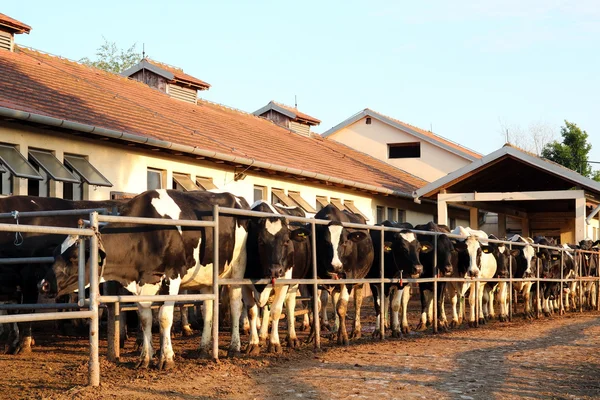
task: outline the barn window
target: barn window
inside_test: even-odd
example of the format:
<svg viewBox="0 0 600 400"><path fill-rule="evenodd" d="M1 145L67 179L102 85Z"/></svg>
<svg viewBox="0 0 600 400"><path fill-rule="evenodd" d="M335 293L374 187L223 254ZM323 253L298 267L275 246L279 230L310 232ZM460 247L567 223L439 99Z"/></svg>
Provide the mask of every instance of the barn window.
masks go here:
<svg viewBox="0 0 600 400"><path fill-rule="evenodd" d="M376 209L376 222L377 224L381 224L384 220L385 216L385 207L381 206L377 206Z"/></svg>
<svg viewBox="0 0 600 400"><path fill-rule="evenodd" d="M397 221L396 216L396 209L394 208L388 207L387 210L387 220L392 221Z"/></svg>
<svg viewBox="0 0 600 400"><path fill-rule="evenodd" d="M200 177L196 177L196 183L200 188L209 191L207 190L217 189L217 186L213 183L213 179L212 178Z"/></svg>
<svg viewBox="0 0 600 400"><path fill-rule="evenodd" d="M82 181L78 183L63 182L63 198L70 200L77 200L75 201L83 200L86 198L85 194L86 186L85 182ZM74 172L72 168L68 165L64 165L70 172Z"/></svg>
<svg viewBox="0 0 600 400"><path fill-rule="evenodd" d="M173 189L181 191L190 191L201 190L192 180L189 175L178 173L173 173Z"/></svg>
<svg viewBox="0 0 600 400"><path fill-rule="evenodd" d="M296 192L288 191L288 194L291 199L307 213L316 213L316 212L315 208L310 205L301 195L299 192Z"/></svg>
<svg viewBox="0 0 600 400"><path fill-rule="evenodd" d="M286 195L283 189L279 189L273 188L272 191L272 204L279 204L283 205L287 207L295 207L296 205L292 199Z"/></svg>
<svg viewBox="0 0 600 400"><path fill-rule="evenodd" d="M42 176L38 173L36 168L30 164L26 158L13 146L5 145L0 145L0 164L14 177L24 178L36 180L43 180Z"/></svg>
<svg viewBox="0 0 600 400"><path fill-rule="evenodd" d="M326 196L316 196L316 201L317 211L319 211L327 206L329 203Z"/></svg>
<svg viewBox="0 0 600 400"><path fill-rule="evenodd" d="M456 228L456 218L450 218L449 220L450 226L448 227L452 230Z"/></svg>
<svg viewBox="0 0 600 400"><path fill-rule="evenodd" d="M74 173L80 177L82 181L90 185L98 186L111 187L114 185L106 178L90 163L86 157L82 156L65 154L64 159L66 166L71 168Z"/></svg>
<svg viewBox="0 0 600 400"><path fill-rule="evenodd" d="M0 163L0 195L8 195L12 194L13 190L13 185L12 176Z"/></svg>
<svg viewBox="0 0 600 400"><path fill-rule="evenodd" d="M398 209L397 222L401 223L406 222L406 211L404 210Z"/></svg>
<svg viewBox="0 0 600 400"><path fill-rule="evenodd" d="M161 189L165 187L163 180L164 175L164 171L155 169L148 168L147 173L147 190L152 190Z"/></svg>
<svg viewBox="0 0 600 400"><path fill-rule="evenodd" d="M267 200L267 188L263 186L255 185L254 186L254 202L256 202L262 200Z"/></svg>
<svg viewBox="0 0 600 400"><path fill-rule="evenodd" d="M371 117L367 117L366 120L366 124L369 125L372 123Z"/></svg>
<svg viewBox="0 0 600 400"><path fill-rule="evenodd" d="M350 200L344 200L344 206L351 212L355 214L359 215L363 217L367 220L369 220L369 218L365 215L355 206L354 201Z"/></svg>
<svg viewBox="0 0 600 400"><path fill-rule="evenodd" d="M411 158L419 158L421 154L420 149L420 142L414 142L410 143L402 143L388 144L388 159Z"/></svg>

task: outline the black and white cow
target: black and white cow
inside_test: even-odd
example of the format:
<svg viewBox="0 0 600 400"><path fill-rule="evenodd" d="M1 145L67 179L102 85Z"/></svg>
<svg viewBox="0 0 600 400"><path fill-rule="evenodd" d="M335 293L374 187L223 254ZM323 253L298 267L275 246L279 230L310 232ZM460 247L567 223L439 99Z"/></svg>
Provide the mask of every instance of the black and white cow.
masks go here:
<svg viewBox="0 0 600 400"><path fill-rule="evenodd" d="M540 279L553 279L560 278L561 268L560 253L558 249L551 249L544 247L540 247L537 251L538 260L541 265L540 274ZM542 281L534 283L534 287L540 286L540 297L537 297L537 309L542 311L546 317L550 317L554 309L554 300L558 298L558 292L559 282ZM545 246L557 247L555 240L542 237L536 237L533 243Z"/></svg>
<svg viewBox="0 0 600 400"><path fill-rule="evenodd" d="M495 283L490 282L486 284L484 294L484 318L495 318L494 300L497 299L500 307L499 321L504 322L508 320L508 283L503 281ZM516 268L516 256L520 253L519 249L511 249L503 243L499 244L489 242L489 248L490 252L496 260L497 264L497 269L494 278L508 278L510 275L511 263L513 268ZM499 240L495 235L489 235L489 239Z"/></svg>
<svg viewBox="0 0 600 400"><path fill-rule="evenodd" d="M454 243L454 247L458 252L460 264L461 259L466 262L466 270L462 278L492 278L496 272L497 266L496 260L493 255L489 253L488 244L487 240L488 236L485 232L468 228L458 227L451 232L457 235L467 236L464 241L458 240ZM477 320L481 324L485 322L483 315L483 297L485 282L478 285L474 283L453 283L449 286L451 290L453 309L453 322L458 323L458 315L456 311L457 298L465 295L468 289L470 293L469 298L470 313L469 318L469 322L471 326L475 326ZM478 305L478 313L475 312L475 308L476 300ZM478 242L481 238L485 244ZM478 286L478 290L474 289Z"/></svg>
<svg viewBox="0 0 600 400"><path fill-rule="evenodd" d="M296 207L286 207L279 205L272 205L263 201L258 201L252 205L252 210L262 212L281 215L281 217L268 217L254 218L250 219L247 248L248 258L245 277L252 279L271 278L274 284L276 279L304 278L309 270L312 251L311 253L309 238L310 230L297 223L288 224L285 215L304 216L304 212ZM285 300L288 317L288 336L287 341L290 348L298 347L299 343L295 330L295 322L294 315L298 285L256 285L252 287L244 286L244 302L249 309L248 313L250 321L250 341L246 352L254 355L260 352L260 342L264 342L268 333L269 315L273 321L269 345L269 351L281 353L282 349L279 338L278 323ZM259 336L257 330L258 307L263 307L264 315ZM272 292L274 293L269 313L267 304Z"/></svg>
<svg viewBox="0 0 600 400"><path fill-rule="evenodd" d="M598 277L598 265L600 261L598 254L584 253L586 252L580 254L581 275L585 277ZM583 283L583 289L584 305L591 310L595 310L597 301L597 283L591 280ZM578 246L578 249L586 251L593 251L598 252L597 244L600 244L600 240L594 241L590 239L581 240Z"/></svg>
<svg viewBox="0 0 600 400"><path fill-rule="evenodd" d="M376 327L372 335L376 338L381 338L380 325L381 321L380 316L387 309L388 299L391 299L391 323L392 337L401 337L401 333L408 333L407 308L410 297L410 285L402 282L402 278L417 278L423 270L419 257L419 253L426 253L432 250L432 246L428 242L420 243L414 233L410 231L412 225L404 223L399 223L385 220L381 225L387 227L402 229L400 232L384 231L384 244L381 243L381 231L371 230L371 237L374 249L374 261L366 278L379 278L381 274L381 246L384 245L384 278L398 279L398 283L384 283L384 295L380 294L381 286L377 284L371 284L376 315ZM402 327L400 327L399 313L402 309ZM384 305L383 310L380 302Z"/></svg>
<svg viewBox="0 0 600 400"><path fill-rule="evenodd" d="M534 241L530 238L525 238L519 235L513 235L508 241L520 244L512 246L514 250L520 250L516 257L516 268L513 267L513 278L522 279L533 278L537 269L537 255L535 250L531 245ZM513 283L514 296L514 300L513 304L516 312L516 308L518 301L518 295L521 294L524 300L524 317L529 319L533 318L531 299L531 289L533 285L533 281L519 281Z"/></svg>
<svg viewBox="0 0 600 400"><path fill-rule="evenodd" d="M335 205L330 204L323 208L315 215L315 219L332 221L327 225L316 225L316 232L318 273L320 278L334 278L361 279L365 277L372 265L374 256L373 244L369 235L362 230L349 229L342 226L343 222L366 224L365 219L355 214L340 211ZM349 291L344 283L330 288L333 292L334 304L339 320L337 343L346 345L349 343L345 322L349 295ZM354 285L355 322L352 336L357 338L361 335L360 312L362 301L362 285Z"/></svg>
<svg viewBox="0 0 600 400"><path fill-rule="evenodd" d="M101 279L118 281L134 294L141 295L167 294L174 295L181 289L192 289L207 293L212 292L213 270L213 230L209 228L170 226L139 225L128 223L111 223L101 230L103 247L100 251L99 260L103 262ZM249 210L246 200L227 193L220 194L207 192L184 192L160 189L145 192L130 200L120 212L123 216L185 220L212 220L213 205ZM247 219L220 214L219 219L219 274L221 278L242 279L246 265ZM52 269L40 285L42 292L50 296L68 293L77 288L78 237L68 237L55 253L55 261ZM173 318L173 301L166 301L159 311L159 323L161 331L161 349L158 369L171 367L174 363L170 332ZM144 337L139 367L148 367L153 351L151 337L152 314L150 302L141 302L138 306ZM240 353L239 323L242 305L241 298L241 288L233 286L230 291L231 321L231 342L229 353ZM204 323L200 349L208 354L212 330L212 301L205 301L203 309Z"/></svg>
<svg viewBox="0 0 600 400"><path fill-rule="evenodd" d="M51 257L55 248L65 239L65 235L32 233L0 232L0 257L5 258L38 257ZM31 196L10 196L0 199L0 213L51 211L96 208L106 208L110 210L121 205L122 201L73 201L56 198L43 198ZM45 275L50 266L49 264L32 263L28 264L4 265L0 266L0 278L3 282L4 291L16 293L18 287L20 301L24 304L38 303L38 291L37 284ZM85 218L84 215L45 216L39 217L19 217L16 213L17 219L1 219L0 223L16 223L29 225L48 226L77 227L80 218ZM32 342L31 327L31 322L18 323L18 334L14 335L9 347L8 353L15 354L30 351ZM12 276L12 284L7 278Z"/></svg>
<svg viewBox="0 0 600 400"><path fill-rule="evenodd" d="M425 252L421 253L420 258L423 268L420 278L433 278L437 258L437 267L438 275L445 276L449 276L453 275L452 252L454 251L453 244L446 234L451 232L446 225L439 225L431 221L426 224L418 225L414 227L416 231L438 232L437 239L433 235L418 234L417 239L422 242L434 243L435 239L437 242L437 252ZM421 318L417 328L418 331L423 331L433 322L433 283L419 283L419 287L421 304ZM447 329L448 325L447 319L444 308L446 282L438 282L437 296L438 310L438 328L442 330Z"/></svg>

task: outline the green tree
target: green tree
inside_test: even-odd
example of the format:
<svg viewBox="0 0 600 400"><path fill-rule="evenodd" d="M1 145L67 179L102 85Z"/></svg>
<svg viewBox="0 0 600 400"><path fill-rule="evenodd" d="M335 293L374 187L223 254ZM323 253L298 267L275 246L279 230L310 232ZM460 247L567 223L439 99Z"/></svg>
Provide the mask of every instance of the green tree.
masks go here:
<svg viewBox="0 0 600 400"><path fill-rule="evenodd" d="M119 49L115 42L110 42L105 38L103 36L104 42L96 51L97 60L91 60L86 57L79 59L81 63L113 73L119 73L136 64L141 60L141 54L136 51L136 44L133 44L128 50Z"/></svg>
<svg viewBox="0 0 600 400"><path fill-rule="evenodd" d="M542 152L542 156L547 159L553 161L577 172L586 177L592 177L597 180L600 180L600 171L593 172L588 160L589 153L592 147L588 140L588 136L587 132L580 129L576 124L565 120L565 126L561 127L562 143L556 141L546 144Z"/></svg>

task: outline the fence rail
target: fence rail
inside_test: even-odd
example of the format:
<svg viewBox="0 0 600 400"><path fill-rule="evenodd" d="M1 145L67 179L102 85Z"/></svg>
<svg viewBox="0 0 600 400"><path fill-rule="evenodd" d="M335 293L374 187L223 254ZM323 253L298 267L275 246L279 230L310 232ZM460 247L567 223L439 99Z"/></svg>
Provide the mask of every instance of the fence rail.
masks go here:
<svg viewBox="0 0 600 400"><path fill-rule="evenodd" d="M433 331L438 332L438 284L443 282L473 284L478 292L480 284L506 282L509 286L509 319L513 318L513 284L521 282L551 282L560 283L560 306L563 310L563 286L577 281L581 286L587 282L595 282L600 288L600 276L583 276L582 258L586 253L600 258L600 253L596 252L493 239L479 239L488 243L504 244L511 249L528 245L538 249L550 249L561 253L561 277L541 278L539 261L533 278L513 278L512 257L509 267L509 278L475 278L448 276L438 276L437 265L437 255L438 237L443 234L454 239L463 239L467 237L448 233L412 230L415 234L428 235L433 238L435 268L432 278L384 278L384 232L401 232L402 228L345 223L341 224L347 228L379 231L381 235L381 248L373 250L380 252L380 265L372 267L379 268L380 277L365 279L319 279L317 272L316 229L317 225L327 225L331 221L292 216L284 216L290 222L300 222L310 225L312 254L312 278L296 279L278 279L274 282L270 279L219 279L219 215L254 217L283 217L278 214L267 213L214 206L210 220L195 221L100 215L106 209L66 210L48 212L18 213L18 218L60 215L89 215L89 227L82 228L54 227L14 224L0 224L0 231L45 233L80 236L80 247L84 240L89 240L91 249L98 249L98 237L96 233L101 223L121 223L163 226L208 228L214 230L212 294L143 296L117 295L100 295L98 288L98 251L91 251L89 263L90 267L88 279L90 283L89 298L85 298L86 267L85 252L80 252L78 288L79 296L78 303L58 304L10 304L0 305L0 310L33 310L89 308L83 311L32 313L12 315L0 315L0 323L53 320L82 318L90 320L90 354L89 383L93 386L99 385L98 338L98 310L101 303L108 308L109 320L108 359L115 360L119 358L118 317L121 310L131 308L130 304L136 302L197 302L213 300L213 340L212 357L218 359L219 305L219 287L225 285L288 285L299 284L312 286L314 332L320 332L317 294L319 285L364 284L377 285L381 294L380 330L384 338L385 320L384 285L402 282L413 285L433 282ZM39 263L53 262L53 257L19 258L0 259L0 264ZM563 277L565 257L577 258L579 267L576 277ZM0 218L15 218L15 213L2 213ZM315 347L320 348L320 334L315 334ZM540 292L537 284L535 298L539 304ZM600 307L600 291L597 286L597 307ZM583 293L580 289L580 311L582 311ZM476 315L482 314L476 301Z"/></svg>

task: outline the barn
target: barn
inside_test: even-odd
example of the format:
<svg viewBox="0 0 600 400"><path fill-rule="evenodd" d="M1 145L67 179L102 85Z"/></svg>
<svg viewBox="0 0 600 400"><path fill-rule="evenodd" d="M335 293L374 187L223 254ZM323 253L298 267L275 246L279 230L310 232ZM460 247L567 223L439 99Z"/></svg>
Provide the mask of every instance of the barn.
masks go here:
<svg viewBox="0 0 600 400"><path fill-rule="evenodd" d="M17 46L14 42L15 34L28 33L31 28L6 16L0 16L3 22L0 27L9 44L0 51L0 150L1 194L46 196L93 200L127 198L149 189L162 188L186 190L224 190L243 196L251 203L260 199L300 206L310 215L329 203L365 216L371 224L386 216L415 223L429 222L437 212L433 202L414 204L411 192L425 185L428 181L366 153L310 132L320 121L291 107L272 102L253 114L203 100L198 96L211 85L187 74L181 69L146 58L119 76L59 57ZM463 209L455 208L450 211L453 217L467 219L469 214Z"/></svg>

